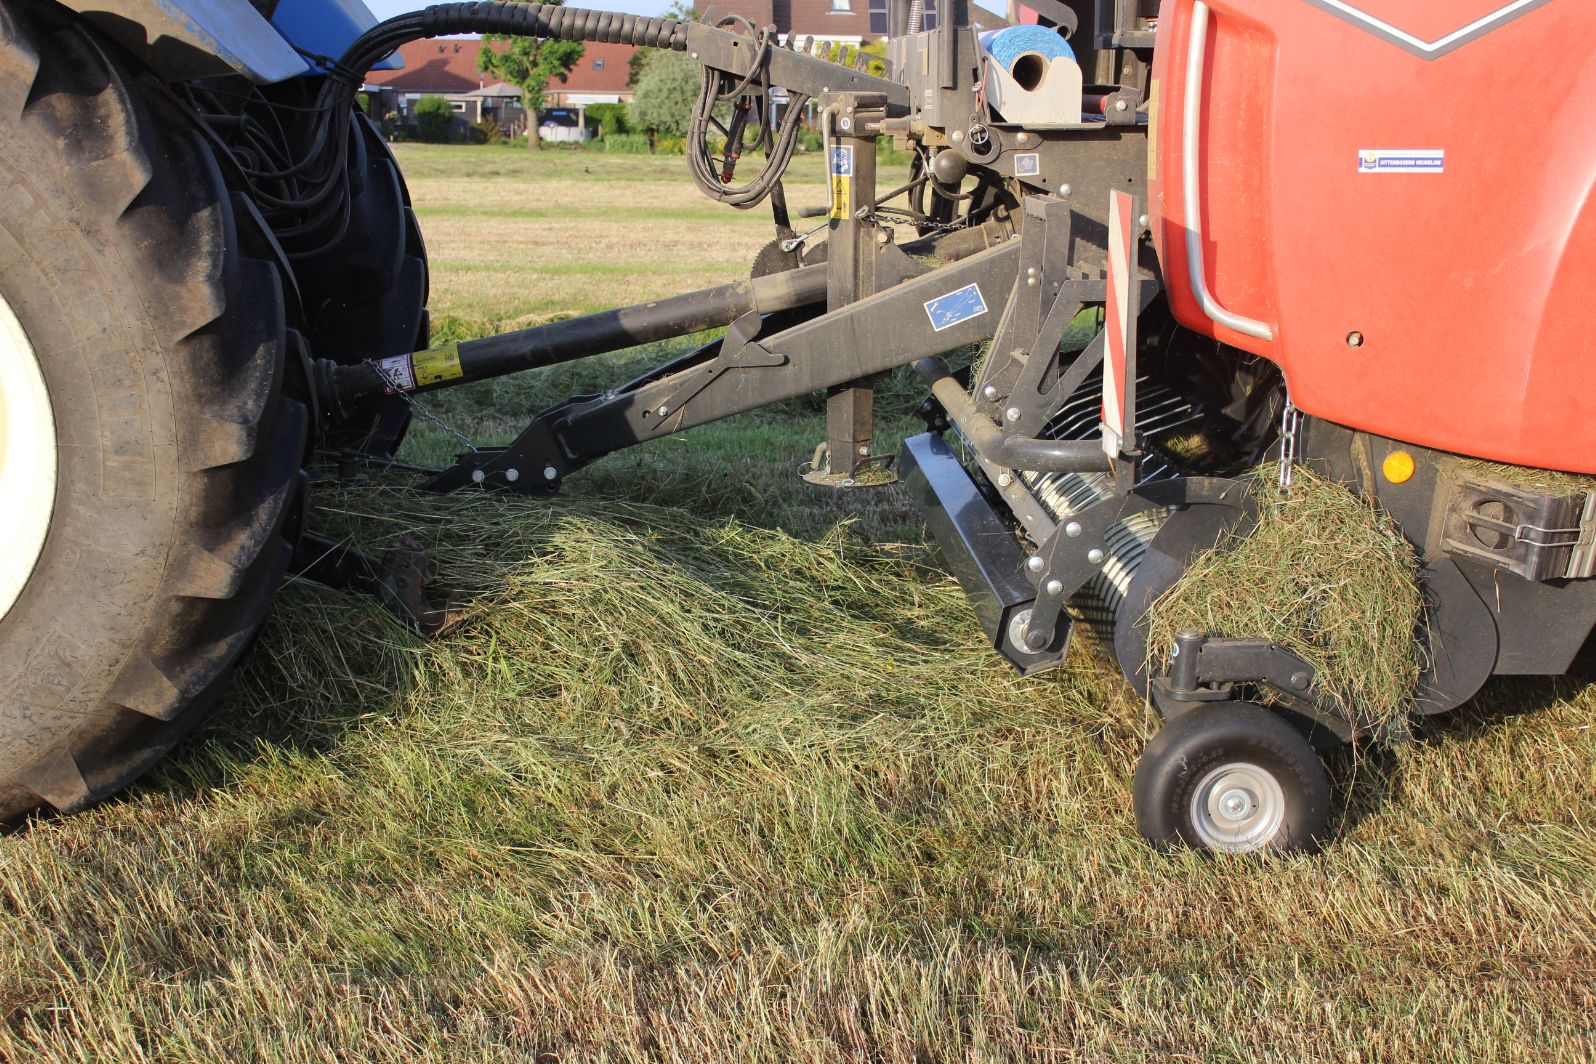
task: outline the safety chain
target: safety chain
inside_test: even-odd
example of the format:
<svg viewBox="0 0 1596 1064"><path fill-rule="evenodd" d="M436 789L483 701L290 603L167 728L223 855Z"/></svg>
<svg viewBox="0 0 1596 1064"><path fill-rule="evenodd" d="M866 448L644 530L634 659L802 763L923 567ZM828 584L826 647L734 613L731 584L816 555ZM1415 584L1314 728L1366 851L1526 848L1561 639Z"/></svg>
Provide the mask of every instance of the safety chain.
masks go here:
<svg viewBox="0 0 1596 1064"><path fill-rule="evenodd" d="M935 221L915 213L897 208L879 206L873 209L862 208L855 216L861 222L889 222L896 221L914 225L921 228L942 231L957 231L968 227L968 222L944 223Z"/></svg>
<svg viewBox="0 0 1596 1064"><path fill-rule="evenodd" d="M413 414L419 415L425 420L432 423L459 442L464 444L471 453L478 453L478 448L470 438L455 428L441 417L428 409L407 391L397 386L400 382L386 372L378 362L367 359L366 364L371 365L389 388L390 393L398 395L409 405Z"/></svg>
<svg viewBox="0 0 1596 1064"><path fill-rule="evenodd" d="M1300 413L1288 395L1283 409L1280 432L1281 436L1281 451L1279 467L1279 487L1289 495L1293 482L1293 468L1299 458L1301 418Z"/></svg>

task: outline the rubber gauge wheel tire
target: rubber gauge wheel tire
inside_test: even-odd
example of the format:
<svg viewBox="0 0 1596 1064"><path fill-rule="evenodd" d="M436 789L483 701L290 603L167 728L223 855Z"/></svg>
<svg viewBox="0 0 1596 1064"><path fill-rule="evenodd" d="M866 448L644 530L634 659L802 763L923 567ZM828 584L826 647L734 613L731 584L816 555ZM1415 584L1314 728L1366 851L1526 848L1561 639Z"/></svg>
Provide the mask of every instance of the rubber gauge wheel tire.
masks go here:
<svg viewBox="0 0 1596 1064"><path fill-rule="evenodd" d="M1138 827L1145 838L1161 851L1186 847L1217 853L1316 852L1322 844L1329 826L1330 786L1324 767L1311 745L1296 729L1269 710L1247 703L1229 702L1193 708L1167 722L1145 749L1134 774L1133 795Z"/></svg>

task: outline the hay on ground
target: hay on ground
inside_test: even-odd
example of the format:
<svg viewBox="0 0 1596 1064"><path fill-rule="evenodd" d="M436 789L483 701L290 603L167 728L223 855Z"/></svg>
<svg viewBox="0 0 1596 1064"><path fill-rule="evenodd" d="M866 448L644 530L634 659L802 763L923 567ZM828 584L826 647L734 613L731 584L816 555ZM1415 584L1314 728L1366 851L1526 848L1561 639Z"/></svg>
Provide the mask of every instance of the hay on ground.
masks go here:
<svg viewBox="0 0 1596 1064"><path fill-rule="evenodd" d="M1348 709L1356 718L1389 727L1401 725L1412 703L1421 671L1424 611L1416 554L1390 517L1343 486L1299 467L1289 491L1279 488L1277 466L1260 469L1254 491L1260 522L1248 535L1232 537L1196 558L1185 576L1152 606L1148 617L1151 654L1161 668L1177 631L1190 628L1215 637L1270 639L1308 661L1317 672L1316 688Z"/></svg>

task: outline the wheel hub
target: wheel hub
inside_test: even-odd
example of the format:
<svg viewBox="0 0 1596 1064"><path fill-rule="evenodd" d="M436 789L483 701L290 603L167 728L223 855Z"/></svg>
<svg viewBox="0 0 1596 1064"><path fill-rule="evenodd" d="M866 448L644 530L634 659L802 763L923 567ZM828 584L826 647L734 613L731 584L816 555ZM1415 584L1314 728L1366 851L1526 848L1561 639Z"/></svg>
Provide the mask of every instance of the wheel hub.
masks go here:
<svg viewBox="0 0 1596 1064"><path fill-rule="evenodd" d="M10 518L0 546L0 619L10 612L31 575L42 552L53 512L57 471L55 428L49 397L34 349L9 303L0 294L0 497Z"/></svg>
<svg viewBox="0 0 1596 1064"><path fill-rule="evenodd" d="M1216 851L1238 853L1257 851L1267 846L1279 831L1285 812L1284 792L1274 775L1253 763L1235 762L1218 766L1205 775L1192 793L1190 814L1193 826L1203 844Z"/></svg>
<svg viewBox="0 0 1596 1064"><path fill-rule="evenodd" d="M1231 823L1235 823L1245 820L1257 808L1257 796L1243 788L1234 788L1221 795L1218 803L1220 816Z"/></svg>

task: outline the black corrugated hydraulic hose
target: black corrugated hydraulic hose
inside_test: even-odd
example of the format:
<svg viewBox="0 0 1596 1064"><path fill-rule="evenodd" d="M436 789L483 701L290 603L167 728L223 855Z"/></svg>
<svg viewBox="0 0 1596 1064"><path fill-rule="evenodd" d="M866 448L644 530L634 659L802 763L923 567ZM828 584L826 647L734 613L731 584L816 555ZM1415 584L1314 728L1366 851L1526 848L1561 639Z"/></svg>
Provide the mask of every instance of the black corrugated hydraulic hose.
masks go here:
<svg viewBox="0 0 1596 1064"><path fill-rule="evenodd" d="M338 66L359 77L400 44L413 40L463 33L501 34L573 41L615 43L681 50L686 48L687 25L675 19L533 3L469 2L436 5L390 19L371 28L353 42L338 61Z"/></svg>
<svg viewBox="0 0 1596 1064"><path fill-rule="evenodd" d="M534 3L490 2L444 3L384 21L360 36L328 70L334 79L341 81L347 94L357 87L367 70L405 41L469 32L573 41L615 43L685 51L689 25L676 19ZM695 182L710 198L746 210L765 200L780 179L795 147L797 128L808 97L794 94L778 131L769 130L769 86L762 81L757 59L753 70L741 75L705 68L703 85L694 114L688 151L691 172ZM732 142L726 151L729 160L751 146L712 118L716 104L741 99L746 111L756 108L760 131L758 142L767 154L767 162L755 179L742 186L732 186L729 166L725 175L716 174L709 147L709 130L714 125ZM745 19L736 19L759 44L759 56L763 58L771 44Z"/></svg>
<svg viewBox="0 0 1596 1064"><path fill-rule="evenodd" d="M674 19L533 3L469 2L434 5L420 12L427 37L464 32L477 32L620 44L686 50L686 25Z"/></svg>

